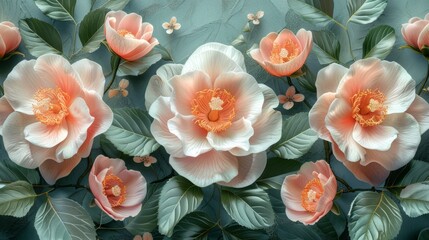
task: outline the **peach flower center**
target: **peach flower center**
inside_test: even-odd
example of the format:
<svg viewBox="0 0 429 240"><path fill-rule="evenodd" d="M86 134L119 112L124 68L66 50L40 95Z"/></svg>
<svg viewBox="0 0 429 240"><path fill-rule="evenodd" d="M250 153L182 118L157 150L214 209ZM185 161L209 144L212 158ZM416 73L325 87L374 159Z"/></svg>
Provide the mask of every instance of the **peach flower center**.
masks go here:
<svg viewBox="0 0 429 240"><path fill-rule="evenodd" d="M298 56L301 51L301 49L300 45L296 42L291 40L292 39L287 39L284 43L280 44L274 43L271 53L270 58L271 62L276 64L280 64L291 61L293 59Z"/></svg>
<svg viewBox="0 0 429 240"><path fill-rule="evenodd" d="M103 185L103 193L108 199L108 200L112 207L120 206L125 200L126 198L126 187L121 179L115 175L111 174L112 175L107 175L104 179L102 183Z"/></svg>
<svg viewBox="0 0 429 240"><path fill-rule="evenodd" d="M202 128L210 132L221 132L225 130L230 127L235 116L235 99L233 95L224 89L206 89L196 93L194 99L192 100L191 107L193 115L196 117L195 122L197 124Z"/></svg>
<svg viewBox="0 0 429 240"><path fill-rule="evenodd" d="M121 36L125 38L129 38L134 39L136 38L134 34L133 34L127 30L123 29L121 29L116 32Z"/></svg>
<svg viewBox="0 0 429 240"><path fill-rule="evenodd" d="M385 96L378 90L368 89L364 91L360 91L354 95L351 99L353 112L353 117L361 126L365 127L378 125L384 121L387 111L387 107L383 104L385 100Z"/></svg>
<svg viewBox="0 0 429 240"><path fill-rule="evenodd" d="M67 103L69 99L69 95L63 91L59 88L53 89L55 88L41 88L35 93L34 98L36 102L33 106L33 112L37 120L47 125L57 125L61 123L64 117L68 115Z"/></svg>
<svg viewBox="0 0 429 240"><path fill-rule="evenodd" d="M322 184L318 178L314 178L306 184L303 191L301 193L301 204L303 208L309 212L316 212L317 206L317 204L324 192L324 189Z"/></svg>

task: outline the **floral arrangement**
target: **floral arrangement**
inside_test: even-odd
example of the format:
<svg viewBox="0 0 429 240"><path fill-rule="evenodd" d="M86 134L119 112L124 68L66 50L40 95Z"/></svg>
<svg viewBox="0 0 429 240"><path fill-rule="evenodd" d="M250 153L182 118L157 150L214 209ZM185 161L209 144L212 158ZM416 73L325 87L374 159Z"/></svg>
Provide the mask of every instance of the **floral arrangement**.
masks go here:
<svg viewBox="0 0 429 240"><path fill-rule="evenodd" d="M252 12L235 12L244 27L231 42L207 41L191 51L183 61L175 60L173 50L156 35L157 31L170 41L187 29L174 11L159 23L149 23L129 5L130 1L104 0L101 4L94 0L85 8L76 0L35 0L28 3L45 18L28 17L0 22L0 52L1 70L6 72L2 81L0 104L0 130L4 156L0 161L0 218L4 223L0 230L0 238L81 239L375 239L428 239L429 187L429 166L427 152L429 122L428 85L429 73L420 80L389 55L394 49L414 56L413 61L426 62L429 58L429 14L410 18L400 26L379 25L377 19L395 3L385 0L348 0L343 3L347 11L346 18L336 16L340 3L329 0L288 0L286 19L293 14L306 24L291 28L287 25L274 29L256 40L252 36L263 26L268 14L263 7ZM356 48L351 29L366 28L367 33ZM16 7L23 2L5 1L4 9ZM406 229L414 220L421 222L413 230ZM71 41L62 41L62 34L71 34ZM76 9L88 9L79 15ZM72 31L60 30L71 26Z"/></svg>

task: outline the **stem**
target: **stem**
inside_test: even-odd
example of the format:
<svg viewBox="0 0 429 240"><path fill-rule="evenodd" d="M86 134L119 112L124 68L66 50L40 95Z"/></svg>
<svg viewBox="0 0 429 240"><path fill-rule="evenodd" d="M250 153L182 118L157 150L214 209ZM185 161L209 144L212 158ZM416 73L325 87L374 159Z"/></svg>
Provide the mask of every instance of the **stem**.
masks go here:
<svg viewBox="0 0 429 240"><path fill-rule="evenodd" d="M380 190L376 190L373 186L372 188L358 188L352 189L354 188L347 190L349 191L343 191L340 193L351 193L361 191L371 191L376 192L374 191L378 191Z"/></svg>
<svg viewBox="0 0 429 240"><path fill-rule="evenodd" d="M87 166L85 170L79 177L77 181L76 185L80 185L83 179L86 175L87 174L89 173L92 167L92 162L89 156L85 159L87 159Z"/></svg>
<svg viewBox="0 0 429 240"><path fill-rule="evenodd" d="M74 22L74 29L72 37L72 44L70 50L70 58L74 55L76 42L77 28L77 24L78 23Z"/></svg>
<svg viewBox="0 0 429 240"><path fill-rule="evenodd" d="M336 178L338 182L342 183L347 189L348 192L351 192L353 189L345 180L340 177L336 176L334 177Z"/></svg>
<svg viewBox="0 0 429 240"><path fill-rule="evenodd" d="M106 89L104 91L104 95L109 90L113 83L116 77L116 75L120 65L121 59L119 56L115 55L113 55L112 58L112 72L113 72L111 80L108 85Z"/></svg>
<svg viewBox="0 0 429 240"><path fill-rule="evenodd" d="M328 163L328 164L330 163L330 159L331 151L330 146L328 141L325 140L323 141L324 145L325 159Z"/></svg>
<svg viewBox="0 0 429 240"><path fill-rule="evenodd" d="M295 87L296 91L296 93L300 93L300 92L293 84L291 79L288 75L287 78L287 84L288 82L289 86L293 86ZM310 109L312 108L311 104L308 102L306 98L304 98L303 103Z"/></svg>
<svg viewBox="0 0 429 240"><path fill-rule="evenodd" d="M418 94L419 96L422 92L429 78L429 63L428 65L427 72L425 80L422 85L419 91L418 90Z"/></svg>

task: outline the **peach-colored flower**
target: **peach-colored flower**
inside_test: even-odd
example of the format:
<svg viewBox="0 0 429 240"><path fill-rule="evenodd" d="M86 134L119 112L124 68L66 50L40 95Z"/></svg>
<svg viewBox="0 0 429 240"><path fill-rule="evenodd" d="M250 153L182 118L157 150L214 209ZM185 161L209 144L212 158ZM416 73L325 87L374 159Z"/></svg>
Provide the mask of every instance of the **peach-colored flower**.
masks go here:
<svg viewBox="0 0 429 240"><path fill-rule="evenodd" d="M146 232L142 235L144 236L138 235L134 236L133 240L153 240L153 237L151 233L150 232Z"/></svg>
<svg viewBox="0 0 429 240"><path fill-rule="evenodd" d="M296 94L296 90L294 86L290 86L287 90L285 94L286 95L278 95L278 97L280 104L283 104L283 108L287 110L291 109L294 105L294 102L300 102L304 101L305 98L303 94Z"/></svg>
<svg viewBox="0 0 429 240"><path fill-rule="evenodd" d="M331 210L337 189L337 183L334 175L330 168L329 164L325 160L320 160L316 162L307 162L303 164L297 174L290 175L285 178L281 190L281 197L286 209L286 214L289 219L293 221L299 221L306 225L313 225L329 212Z"/></svg>
<svg viewBox="0 0 429 240"><path fill-rule="evenodd" d="M304 64L312 48L312 33L303 29L300 29L295 36L289 29L283 29L279 34L272 32L270 33L260 41L259 48L251 50L250 53L251 57L256 61L270 74L278 77L289 76L298 71Z"/></svg>
<svg viewBox="0 0 429 240"><path fill-rule="evenodd" d="M376 186L382 183L387 177L390 171L395 170L405 165L414 157L421 138L421 134L429 128L429 104L422 98L415 94L415 82L402 66L394 62L383 61L373 58L356 61L349 69L337 64L332 64L319 71L316 82L318 100L309 113L310 126L317 132L320 138L332 142L334 155L359 179Z"/></svg>
<svg viewBox="0 0 429 240"><path fill-rule="evenodd" d="M21 41L21 36L19 30L13 23L8 21L3 21L5 22L0 22L0 58L3 58L6 54L11 52L16 49L19 45Z"/></svg>
<svg viewBox="0 0 429 240"><path fill-rule="evenodd" d="M115 220L123 220L127 217L131 216L135 216L141 211L142 202L146 195L147 191L147 184L145 179L140 172L132 170L127 170L124 161L120 159L114 159L99 155L95 160L88 178L90 188L95 198L95 203L107 214Z"/></svg>
<svg viewBox="0 0 429 240"><path fill-rule="evenodd" d="M177 18L173 16L170 20L170 22L164 22L162 25L163 28L166 29L166 33L168 34L172 34L174 30L179 30L181 28L181 24L177 22Z"/></svg>
<svg viewBox="0 0 429 240"><path fill-rule="evenodd" d="M256 14L250 13L246 16L250 22L251 20L254 25L259 25L260 21L260 20L264 15L264 11L257 11L257 13Z"/></svg>
<svg viewBox="0 0 429 240"><path fill-rule="evenodd" d="M133 13L127 14L122 11L110 11L106 16L105 25L105 29L104 27L107 42L110 48L118 55L122 58L128 61L134 61L141 58L150 52L155 46L159 44L158 40L152 36L153 30L153 26L149 23L142 23L142 18L140 15Z"/></svg>
<svg viewBox="0 0 429 240"><path fill-rule="evenodd" d="M402 35L406 43L410 46L419 51L423 49L424 46L429 47L429 13L425 15L427 16L423 19L416 17L409 19L408 23L402 24L402 28L401 29Z"/></svg>
<svg viewBox="0 0 429 240"><path fill-rule="evenodd" d="M183 66L170 64L163 65L158 71L159 76L152 77L145 93L146 101L146 106L154 120L151 126L151 131L158 142L165 147L170 156L170 164L181 175L187 178L195 184L202 187L215 183L235 187L243 187L251 184L261 175L266 164L266 155L265 150L280 139L280 130L282 122L281 114L273 109L278 106L278 99L274 92L265 85L257 83L254 77L246 72L243 55L233 47L217 43L207 43L196 50L189 58Z"/></svg>
<svg viewBox="0 0 429 240"><path fill-rule="evenodd" d="M152 165L152 164L157 162L157 159L155 157L151 156L147 156L149 155L145 156L137 156L133 157L133 161L137 163L141 163L143 162L145 167L148 167Z"/></svg>
<svg viewBox="0 0 429 240"><path fill-rule="evenodd" d="M48 54L40 57L36 60L24 60L17 64L4 82L4 95L0 100L0 132L3 137L4 146L11 160L20 165L27 168L39 168L42 175L49 184L53 184L58 179L68 175L80 161L82 157L87 157L90 153L94 137L106 131L110 126L113 120L113 114L109 106L104 103L102 99L105 80L101 66L94 62L86 59L81 60L71 65L66 59L58 55Z"/></svg>
<svg viewBox="0 0 429 240"><path fill-rule="evenodd" d="M108 92L108 97L111 98L115 97L116 96L117 96L120 92L123 97L127 97L128 95L128 90L126 89L129 85L129 81L126 79L122 79L119 83L118 88L112 89L111 88Z"/></svg>

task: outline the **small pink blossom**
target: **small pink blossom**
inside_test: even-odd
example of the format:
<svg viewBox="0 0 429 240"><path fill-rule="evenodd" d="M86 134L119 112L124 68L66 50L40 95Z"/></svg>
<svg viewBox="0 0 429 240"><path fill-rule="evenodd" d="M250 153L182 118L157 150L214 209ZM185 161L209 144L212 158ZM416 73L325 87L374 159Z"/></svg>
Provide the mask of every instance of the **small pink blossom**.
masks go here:
<svg viewBox="0 0 429 240"><path fill-rule="evenodd" d="M401 32L404 39L407 44L417 50L420 51L425 47L429 47L429 13L425 15L427 16L423 19L416 17L409 19L408 23L402 24Z"/></svg>
<svg viewBox="0 0 429 240"><path fill-rule="evenodd" d="M281 190L281 197L286 209L286 214L289 219L293 221L299 221L306 225L312 225L317 222L330 211L333 205L333 201L336 195L337 187L337 183L334 175L328 163L322 159L316 162L307 162L303 164L297 174L288 175L284 180Z"/></svg>
<svg viewBox="0 0 429 240"><path fill-rule="evenodd" d="M18 48L19 45L21 41L21 36L19 30L13 23L8 21L3 21L5 22L0 22L0 59L4 57L7 54Z"/></svg>
<svg viewBox="0 0 429 240"><path fill-rule="evenodd" d="M162 25L163 28L166 29L166 33L168 34L172 34L174 30L179 30L181 28L181 24L177 22L177 18L173 16L170 20L170 22L164 22Z"/></svg>
<svg viewBox="0 0 429 240"><path fill-rule="evenodd" d="M256 61L270 74L279 77L290 76L299 70L304 64L312 48L312 33L303 29L300 29L295 36L289 29L283 29L279 34L272 32L270 33L260 41L259 48L251 50L250 53L251 57Z"/></svg>
<svg viewBox="0 0 429 240"><path fill-rule="evenodd" d="M257 11L257 13L256 14L250 13L246 16L250 22L251 20L254 25L258 25L260 24L260 20L264 15L264 11Z"/></svg>
<svg viewBox="0 0 429 240"><path fill-rule="evenodd" d="M141 163L143 162L145 167L148 167L152 165L152 164L157 162L157 159L155 157L151 156L147 156L149 155L145 156L137 156L133 157L133 161L137 163Z"/></svg>
<svg viewBox="0 0 429 240"><path fill-rule="evenodd" d="M291 109L294 105L294 102L300 102L304 101L305 98L303 94L296 94L296 90L294 86L290 86L287 90L285 94L286 95L279 95L278 97L280 104L283 104L283 108L287 110Z"/></svg>
<svg viewBox="0 0 429 240"><path fill-rule="evenodd" d="M142 235L138 235L134 236L133 240L153 240L153 237L151 233L150 232L145 232L142 237Z"/></svg>
<svg viewBox="0 0 429 240"><path fill-rule="evenodd" d="M129 85L129 81L125 79L122 79L119 83L119 84L118 88L112 89L109 90L108 95L109 98L112 98L116 96L117 96L120 92L123 97L127 97L128 95L128 90L126 89Z"/></svg>
<svg viewBox="0 0 429 240"><path fill-rule="evenodd" d="M95 160L88 178L90 188L95 198L96 205L112 218L116 220L123 220L127 217L131 216L135 216L141 211L142 202L146 195L147 191L147 184L145 179L140 172L126 169L124 161L120 159L114 159L99 155Z"/></svg>

